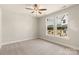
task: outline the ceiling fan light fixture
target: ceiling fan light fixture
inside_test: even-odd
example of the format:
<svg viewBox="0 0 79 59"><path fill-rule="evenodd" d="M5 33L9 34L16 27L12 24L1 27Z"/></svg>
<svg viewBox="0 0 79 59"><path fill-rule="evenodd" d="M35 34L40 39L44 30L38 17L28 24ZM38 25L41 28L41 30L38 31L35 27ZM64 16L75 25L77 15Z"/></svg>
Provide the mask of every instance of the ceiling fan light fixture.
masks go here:
<svg viewBox="0 0 79 59"><path fill-rule="evenodd" d="M40 9L38 4L34 4L33 7L34 8L26 8L24 9L33 10L31 13L35 13L42 14L42 11L46 11L48 9Z"/></svg>

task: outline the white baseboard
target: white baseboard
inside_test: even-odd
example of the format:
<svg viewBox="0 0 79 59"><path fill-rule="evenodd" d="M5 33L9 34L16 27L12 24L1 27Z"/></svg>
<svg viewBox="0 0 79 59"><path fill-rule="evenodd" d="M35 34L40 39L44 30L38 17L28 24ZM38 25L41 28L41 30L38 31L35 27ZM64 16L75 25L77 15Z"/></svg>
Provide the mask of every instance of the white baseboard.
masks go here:
<svg viewBox="0 0 79 59"><path fill-rule="evenodd" d="M35 38L28 38L24 39L15 41L5 42L7 43L2 43L1 46L4 45L15 43L28 40L37 39Z"/></svg>
<svg viewBox="0 0 79 59"><path fill-rule="evenodd" d="M47 41L48 41L52 43L57 43L55 44L61 45L67 47L68 47L75 50L79 50L79 48L71 45L67 44L61 42L51 41L45 38L39 38Z"/></svg>

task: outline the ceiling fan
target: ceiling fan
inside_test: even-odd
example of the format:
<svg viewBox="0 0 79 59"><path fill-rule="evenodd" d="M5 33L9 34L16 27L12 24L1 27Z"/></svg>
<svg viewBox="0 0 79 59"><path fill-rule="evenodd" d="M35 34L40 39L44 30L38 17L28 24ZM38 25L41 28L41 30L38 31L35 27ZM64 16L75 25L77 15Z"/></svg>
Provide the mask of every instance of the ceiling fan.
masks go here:
<svg viewBox="0 0 79 59"><path fill-rule="evenodd" d="M31 10L33 11L30 13L37 13L42 14L42 11L46 11L48 9L40 9L38 4L34 4L33 7L34 8L26 8L24 9Z"/></svg>

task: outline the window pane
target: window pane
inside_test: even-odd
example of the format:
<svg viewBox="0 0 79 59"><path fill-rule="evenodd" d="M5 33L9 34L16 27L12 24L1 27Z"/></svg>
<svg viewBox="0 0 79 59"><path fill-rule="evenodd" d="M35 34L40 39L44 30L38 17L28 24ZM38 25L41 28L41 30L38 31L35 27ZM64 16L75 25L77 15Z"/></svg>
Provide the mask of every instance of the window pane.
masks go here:
<svg viewBox="0 0 79 59"><path fill-rule="evenodd" d="M68 25L67 27L68 23L68 18L67 14L62 14L64 15L61 15L57 17L56 18L55 25L56 23L56 27L57 31L56 29L56 35L62 37L68 36L67 35L67 31Z"/></svg>
<svg viewBox="0 0 79 59"><path fill-rule="evenodd" d="M51 35L54 35L54 19L48 18L47 21L47 33Z"/></svg>

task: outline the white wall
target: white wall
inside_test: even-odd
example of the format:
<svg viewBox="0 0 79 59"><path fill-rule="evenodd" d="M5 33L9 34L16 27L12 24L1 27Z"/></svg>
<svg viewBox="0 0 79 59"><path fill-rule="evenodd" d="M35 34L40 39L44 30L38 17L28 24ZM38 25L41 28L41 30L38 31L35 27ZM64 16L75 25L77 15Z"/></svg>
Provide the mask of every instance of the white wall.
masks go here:
<svg viewBox="0 0 79 59"><path fill-rule="evenodd" d="M2 16L1 18L2 12L0 7L0 47L1 49L1 45L2 37Z"/></svg>
<svg viewBox="0 0 79 59"><path fill-rule="evenodd" d="M12 42L18 41L26 39L26 40L31 39L32 39L36 38L37 32L37 19L34 19L36 18L29 16L26 12L25 14L19 13L14 12L3 9L2 12L2 36L3 40L2 38L2 44L6 44Z"/></svg>
<svg viewBox="0 0 79 59"><path fill-rule="evenodd" d="M43 17L39 19L39 27L40 25L39 32L39 37L45 39L46 40L50 40L48 41L59 43L73 48L78 49L79 49L79 5L75 5L75 6L68 8L64 10L59 11L51 14ZM56 37L46 36L46 25L45 18L48 17L53 17L60 14L65 13L65 12L69 12L69 18L68 31L68 35L70 39L69 40L63 39Z"/></svg>

